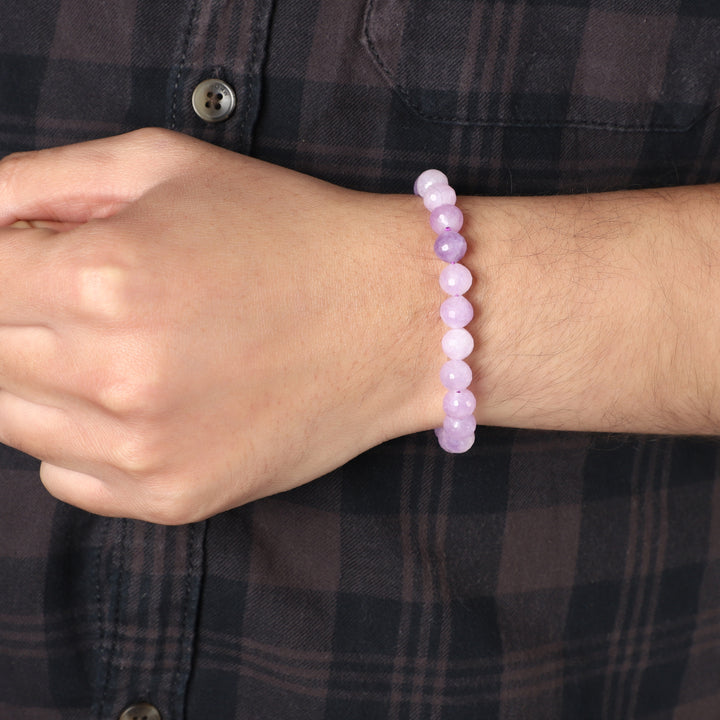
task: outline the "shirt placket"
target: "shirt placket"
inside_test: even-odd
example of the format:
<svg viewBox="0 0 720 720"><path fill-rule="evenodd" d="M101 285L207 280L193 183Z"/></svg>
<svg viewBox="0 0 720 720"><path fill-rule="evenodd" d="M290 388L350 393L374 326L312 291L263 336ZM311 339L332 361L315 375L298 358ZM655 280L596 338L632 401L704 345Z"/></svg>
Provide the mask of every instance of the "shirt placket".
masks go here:
<svg viewBox="0 0 720 720"><path fill-rule="evenodd" d="M225 0L214 2L192 1L190 8L188 26L179 55L179 60L172 83L168 122L169 127L242 153L251 153L253 131L260 107L262 70L264 66L273 0ZM198 93L202 101L198 104Z"/></svg>
<svg viewBox="0 0 720 720"><path fill-rule="evenodd" d="M149 720L180 720L185 717L185 701L187 685L192 668L193 652L203 566L205 523L176 527L167 527L129 520L108 520L98 549L93 586L97 624L97 656L92 717L102 720L145 718Z"/></svg>

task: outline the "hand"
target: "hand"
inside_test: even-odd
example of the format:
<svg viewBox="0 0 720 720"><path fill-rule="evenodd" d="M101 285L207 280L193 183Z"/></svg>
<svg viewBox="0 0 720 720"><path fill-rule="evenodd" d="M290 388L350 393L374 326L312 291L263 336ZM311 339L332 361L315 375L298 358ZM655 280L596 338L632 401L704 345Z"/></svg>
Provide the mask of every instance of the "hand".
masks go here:
<svg viewBox="0 0 720 720"><path fill-rule="evenodd" d="M410 198L355 193L167 131L145 130L114 138L5 158L0 168L0 440L42 459L41 479L56 497L96 513L168 523L189 522L310 480L385 439L433 425L429 416L441 402L436 378L438 329L426 320L436 312L436 269L408 237L430 246L424 215ZM420 358L426 346L431 360Z"/></svg>

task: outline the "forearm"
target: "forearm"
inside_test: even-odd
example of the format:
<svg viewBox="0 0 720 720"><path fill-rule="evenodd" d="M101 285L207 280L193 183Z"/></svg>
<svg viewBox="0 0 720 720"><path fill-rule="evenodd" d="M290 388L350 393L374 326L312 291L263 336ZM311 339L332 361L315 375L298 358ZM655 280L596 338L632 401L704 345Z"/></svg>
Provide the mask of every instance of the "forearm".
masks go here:
<svg viewBox="0 0 720 720"><path fill-rule="evenodd" d="M480 424L552 429L678 433L715 433L720 431L717 361L720 342L720 325L715 310L720 300L720 254L717 246L720 221L720 189L716 186L545 198L461 198L458 202L466 217L464 232L471 248L463 262L471 268L476 282L468 295L477 311L470 328L477 346L469 360L474 372L473 389L478 399L477 419ZM422 424L435 425L442 421L439 386L433 409ZM436 331L439 344L443 326L438 319ZM436 370L443 360L438 348ZM427 246L433 243L428 229ZM438 288L437 303L443 298Z"/></svg>

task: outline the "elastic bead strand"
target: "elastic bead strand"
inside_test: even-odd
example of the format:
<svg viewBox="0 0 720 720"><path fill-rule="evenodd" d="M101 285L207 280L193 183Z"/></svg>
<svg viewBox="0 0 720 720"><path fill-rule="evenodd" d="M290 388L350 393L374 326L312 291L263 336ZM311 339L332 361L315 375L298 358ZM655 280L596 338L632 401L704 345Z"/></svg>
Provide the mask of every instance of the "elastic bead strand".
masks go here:
<svg viewBox="0 0 720 720"><path fill-rule="evenodd" d="M434 246L435 256L448 264L440 274L440 287L450 296L441 305L440 316L449 329L442 339L442 347L448 359L441 369L440 374L441 383L447 390L443 402L445 417L443 426L435 430L440 446L446 451L452 453L466 452L474 444L476 425L475 415L476 399L469 387L472 381L472 370L465 360L474 348L473 338L465 328L472 320L474 312L471 303L463 296L472 286L472 276L468 268L459 264L467 250L466 239L459 233L463 224L463 214L456 204L456 192L450 187L446 175L438 170L432 169L423 172L414 183L414 192L422 198L425 206L430 212L430 225L437 235Z"/></svg>

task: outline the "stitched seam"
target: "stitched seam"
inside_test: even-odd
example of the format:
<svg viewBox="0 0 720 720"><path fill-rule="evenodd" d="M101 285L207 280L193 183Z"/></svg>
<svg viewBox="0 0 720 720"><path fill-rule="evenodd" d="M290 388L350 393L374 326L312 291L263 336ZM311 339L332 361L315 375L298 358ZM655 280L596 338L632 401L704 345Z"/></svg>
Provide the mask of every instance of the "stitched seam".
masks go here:
<svg viewBox="0 0 720 720"><path fill-rule="evenodd" d="M101 662L107 656L107 652L104 647L107 634L104 621L104 606L102 600L102 584L100 576L101 572L103 549L106 545L106 543L109 532L110 521L105 519L102 523L104 530L101 535L100 542L97 550L93 567L93 571L96 579L95 588L95 594L98 647ZM105 696L108 680L108 670L106 665L103 679L102 690L102 695L99 700L100 705L98 713L98 718L102 718L102 712L105 701Z"/></svg>
<svg viewBox="0 0 720 720"><path fill-rule="evenodd" d="M264 47L269 40L269 20L264 35L258 26L262 18L272 11L272 0L270 3L258 3L253 19L252 36L252 50L247 66L248 71L245 92L245 100L242 117L240 124L240 135L242 142L246 144L249 152L253 137L245 137L251 107L252 95L259 80L261 69L256 66L260 44ZM256 102L253 108L255 110L260 101Z"/></svg>
<svg viewBox="0 0 720 720"><path fill-rule="evenodd" d="M117 579L110 591L110 596L114 603L114 610L112 614L112 641L108 652L100 704L100 711L99 716L100 720L105 716L105 709L108 703L110 683L112 672L112 667L120 642L120 623L122 599L121 594L124 584L123 580L126 573L121 560L125 556L128 524L128 519L121 519L120 524L120 538L112 553L111 562L117 561Z"/></svg>
<svg viewBox="0 0 720 720"><path fill-rule="evenodd" d="M398 82L390 69L383 59L372 37L370 30L371 16L375 7L375 0L368 0L363 25L363 34L367 49L391 88L415 114L427 121L458 126L481 126L531 128L570 128L608 130L624 132L640 132L650 130L665 132L686 132L720 108L716 106L703 113L685 125L668 125L647 123L627 124L593 121L557 121L537 119L529 119L505 120L488 118L479 120L456 119L424 112L417 104L408 90Z"/></svg>
<svg viewBox="0 0 720 720"><path fill-rule="evenodd" d="M170 129L175 130L177 125L178 90L189 50L190 40L193 28L196 24L200 9L200 4L199 0L193 0L193 4L190 15L190 19L183 38L183 47L178 69L173 87L172 96L170 125Z"/></svg>
<svg viewBox="0 0 720 720"><path fill-rule="evenodd" d="M177 710L179 714L182 710L180 688L180 669L185 653L185 646L188 633L188 619L190 607L190 597L193 585L194 571L197 564L194 551L196 528L193 524L189 529L186 544L186 551L189 562L189 566L185 576L181 620L181 633L178 642L177 655L171 684L172 696L179 706Z"/></svg>

